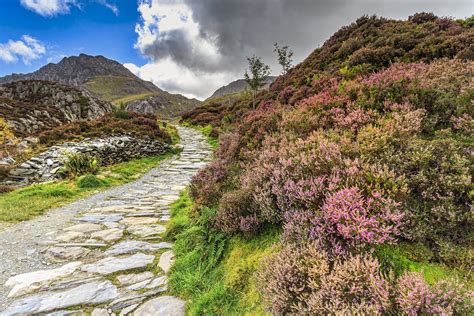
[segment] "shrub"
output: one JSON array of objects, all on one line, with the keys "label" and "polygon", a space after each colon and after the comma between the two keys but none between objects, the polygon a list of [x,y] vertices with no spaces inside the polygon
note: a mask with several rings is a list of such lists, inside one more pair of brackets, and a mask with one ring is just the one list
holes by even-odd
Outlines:
[{"label": "shrub", "polygon": [[256,206],[250,191],[242,189],[225,193],[220,200],[215,221],[216,228],[228,234],[232,234],[241,231],[247,234],[253,234],[259,229],[260,221],[256,214]]},{"label": "shrub", "polygon": [[259,288],[269,312],[278,315],[290,314],[299,315],[309,315],[334,313],[341,314],[361,313],[366,314],[380,313],[391,308],[389,283],[380,275],[378,261],[370,257],[353,256],[344,261],[331,262],[325,252],[312,245],[308,246],[284,247],[281,252],[271,255],[263,261],[261,268],[257,275]]},{"label": "shrub", "polygon": [[105,185],[105,183],[94,175],[90,174],[89,174],[82,176],[77,179],[76,183],[79,188],[97,188],[101,187]]},{"label": "shrub", "polygon": [[12,192],[16,188],[10,185],[6,185],[0,184],[0,194],[5,193]]},{"label": "shrub", "polygon": [[73,178],[85,174],[95,174],[99,171],[100,165],[100,161],[95,157],[91,156],[87,154],[79,153],[67,153],[66,156],[66,160],[64,161],[64,165],[62,169],[62,173],[67,176]]},{"label": "shrub", "polygon": [[465,290],[458,284],[450,283],[442,281],[431,287],[425,282],[421,274],[414,272],[408,272],[399,278],[396,290],[396,302],[401,312],[407,315],[434,314],[444,315],[461,314],[469,314],[469,311],[474,311],[474,306],[472,302],[474,298],[473,293]]}]

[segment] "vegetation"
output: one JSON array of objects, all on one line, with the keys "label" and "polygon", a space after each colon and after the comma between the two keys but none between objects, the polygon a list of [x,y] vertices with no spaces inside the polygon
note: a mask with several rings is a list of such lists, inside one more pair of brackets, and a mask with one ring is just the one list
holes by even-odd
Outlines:
[{"label": "vegetation", "polygon": [[143,114],[131,112],[127,112],[123,109],[117,108],[113,113],[109,113],[95,120],[88,120],[78,121],[62,125],[47,131],[42,132],[38,135],[40,144],[47,146],[51,146],[58,143],[68,141],[77,141],[85,138],[100,137],[116,135],[130,135],[140,137],[147,137],[160,139],[168,143],[172,143],[172,138],[165,129],[161,127],[155,116],[150,114]]},{"label": "vegetation", "polygon": [[[470,152],[474,145],[472,100],[474,93],[472,74],[474,54],[468,43],[473,34],[472,23],[418,13],[405,22],[373,17],[363,17],[337,32],[303,62],[278,78],[268,91],[257,94],[258,107],[254,110],[253,101],[241,98],[230,105],[220,104],[207,105],[186,115],[185,119],[192,122],[198,118],[201,125],[211,124],[222,133],[215,160],[196,175],[190,188],[190,194],[195,204],[188,222],[206,240],[212,234],[228,241],[238,238],[247,242],[260,241],[269,230],[282,231],[275,252],[263,261],[250,279],[242,279],[247,286],[254,277],[266,311],[276,314],[352,314],[472,314],[473,279],[471,273],[474,246],[472,236],[472,187],[473,161]],[[217,296],[217,286],[199,289],[199,297],[207,297],[205,306],[222,305],[228,311],[236,310],[242,292],[234,296]],[[223,256],[201,282],[208,282],[216,272],[224,280],[228,272],[221,268]],[[195,298],[187,289],[176,288],[177,292]],[[178,235],[177,243],[186,239],[185,235]],[[227,122],[229,114],[233,115],[231,124]],[[186,256],[182,251],[177,262]],[[206,225],[200,226],[203,217]]]},{"label": "vegetation", "polygon": [[[158,93],[159,89],[151,85],[149,86],[144,82],[132,77],[112,76],[95,76],[86,82],[85,85],[90,91],[97,95],[102,99],[119,105],[121,101],[125,103],[144,98]],[[124,101],[126,98],[127,102]]]},{"label": "vegetation", "polygon": [[199,131],[207,137],[207,140],[209,144],[213,149],[217,148],[219,144],[219,139],[218,141],[219,134],[216,128],[209,124],[204,126],[199,125],[195,125],[187,123],[183,123],[183,125],[188,127],[193,128]]},{"label": "vegetation", "polygon": [[169,223],[166,238],[175,242],[173,249],[177,258],[171,270],[169,281],[171,293],[181,296],[188,300],[187,310],[190,315],[264,315],[265,313],[262,308],[254,274],[258,267],[261,260],[273,251],[272,245],[278,241],[278,232],[271,229],[265,232],[260,236],[251,240],[238,236],[228,238],[224,234],[212,229],[211,219],[214,210],[207,209],[197,217],[193,209],[193,204],[187,192],[183,192],[179,200],[173,203],[171,211],[172,217]]},{"label": "vegetation", "polygon": [[65,160],[63,169],[61,170],[64,175],[71,178],[75,178],[81,175],[88,174],[94,175],[98,173],[100,168],[100,160],[96,157],[91,156],[87,154],[79,153],[68,153]]},{"label": "vegetation", "polygon": [[260,57],[255,56],[249,57],[247,59],[249,63],[249,67],[250,75],[246,69],[244,76],[245,80],[250,88],[253,92],[253,108],[255,108],[255,96],[262,87],[263,87],[265,79],[270,73],[270,69],[269,66],[263,63]]},{"label": "vegetation", "polygon": [[282,74],[286,74],[292,67],[292,63],[293,61],[292,57],[293,55],[293,51],[289,50],[289,47],[287,46],[280,47],[277,42],[274,45],[274,52],[277,53],[278,58],[278,62],[282,68]]},{"label": "vegetation", "polygon": [[169,153],[156,157],[149,157],[130,161],[114,165],[101,169],[98,175],[85,175],[76,179],[69,179],[61,182],[39,184],[5,193],[0,193],[0,221],[7,222],[15,222],[27,220],[34,216],[40,215],[52,208],[67,204],[75,200],[79,199],[103,189],[133,181],[146,172],[157,165],[161,161],[170,157],[174,153]]}]

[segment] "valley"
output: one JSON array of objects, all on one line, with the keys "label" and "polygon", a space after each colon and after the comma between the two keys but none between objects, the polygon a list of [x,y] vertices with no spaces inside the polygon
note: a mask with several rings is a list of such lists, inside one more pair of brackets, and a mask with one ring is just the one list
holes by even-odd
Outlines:
[{"label": "valley", "polygon": [[[199,100],[167,92],[152,82],[171,82],[177,70],[182,70],[178,83],[196,92],[190,71],[198,69],[207,91],[219,77],[220,51],[210,45],[223,39],[196,30],[183,34],[156,28],[146,29],[153,19],[166,20],[167,16],[146,15],[135,31],[141,35],[167,34],[153,42],[161,49],[149,61],[173,72],[166,80],[145,81],[136,75],[151,68],[125,65],[101,55],[68,56],[30,73],[0,77],[0,315],[139,315],[469,315],[474,312],[473,243],[474,105],[474,18],[454,19],[420,11],[402,19],[364,15],[341,27],[294,66],[292,48],[276,43],[258,51],[274,50],[272,66],[266,64],[267,56],[249,55],[241,75]],[[194,36],[205,36],[193,46],[192,56],[167,53],[179,42]],[[193,23],[201,11],[187,17],[184,5],[166,12],[177,25]],[[139,10],[151,10],[153,4],[141,3]],[[280,76],[272,76],[277,63]],[[215,78],[206,75],[215,70]]]}]

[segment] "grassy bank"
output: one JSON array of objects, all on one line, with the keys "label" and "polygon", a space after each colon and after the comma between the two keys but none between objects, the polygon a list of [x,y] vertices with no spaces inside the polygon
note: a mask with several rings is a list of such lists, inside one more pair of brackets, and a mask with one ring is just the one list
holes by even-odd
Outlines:
[{"label": "grassy bank", "polygon": [[169,281],[171,293],[187,300],[187,310],[190,315],[265,315],[255,283],[254,273],[259,265],[260,260],[271,252],[274,244],[278,241],[279,233],[276,229],[267,229],[256,238],[233,237],[229,238],[211,228],[210,219],[213,215],[213,210],[205,210],[199,218],[193,218],[193,207],[192,202],[187,193],[183,192],[178,200],[172,206],[172,217],[169,223],[166,238],[175,243],[174,248],[176,255],[176,260],[171,272]]},{"label": "grassy bank", "polygon": [[97,176],[91,175],[87,175],[71,180],[66,180],[58,182],[33,185],[7,193],[0,194],[0,221],[9,222],[16,222],[30,219],[31,217],[42,214],[49,209],[66,204],[102,190],[129,182],[136,179],[154,167],[160,162],[165,159],[171,157],[174,153],[168,153],[155,157],[150,157],[133,160],[102,168],[101,172]]}]

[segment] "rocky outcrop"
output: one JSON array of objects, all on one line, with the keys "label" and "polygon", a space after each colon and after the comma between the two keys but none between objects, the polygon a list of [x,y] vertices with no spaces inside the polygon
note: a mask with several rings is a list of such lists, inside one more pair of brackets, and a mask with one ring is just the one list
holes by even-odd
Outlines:
[{"label": "rocky outcrop", "polygon": [[0,86],[0,116],[6,120],[16,135],[23,136],[36,132],[52,128],[62,124],[85,119],[92,119],[97,118],[108,112],[112,111],[113,107],[110,103],[97,99],[84,89],[80,89],[58,84],[53,82],[46,81],[26,80]]},{"label": "rocky outcrop", "polygon": [[[249,87],[248,86],[248,85],[244,79],[240,79],[229,83],[229,84],[218,89],[213,93],[211,97],[208,98],[208,100],[212,98],[219,97],[231,94],[242,92]],[[267,76],[264,85],[262,88],[267,89],[270,85],[272,83],[276,80],[277,76]]]},{"label": "rocky outcrop", "polygon": [[162,95],[158,95],[154,96],[151,96],[144,99],[135,101],[127,104],[126,109],[129,111],[151,114],[159,114],[164,117],[169,118],[178,117],[184,112],[191,110],[198,106],[201,102],[195,99],[188,99],[180,95],[172,95],[174,99],[170,103],[170,98]]},{"label": "rocky outcrop", "polygon": [[78,152],[87,154],[98,157],[104,165],[108,165],[141,157],[160,155],[169,149],[168,145],[156,140],[150,139],[144,139],[128,136],[117,136],[106,138],[85,140],[80,142],[69,142],[51,147],[46,151],[35,157],[23,163],[9,173],[9,180],[17,182],[24,182],[28,183],[37,182],[43,182],[61,178],[61,173],[59,172],[63,166],[67,153],[73,153]]}]

